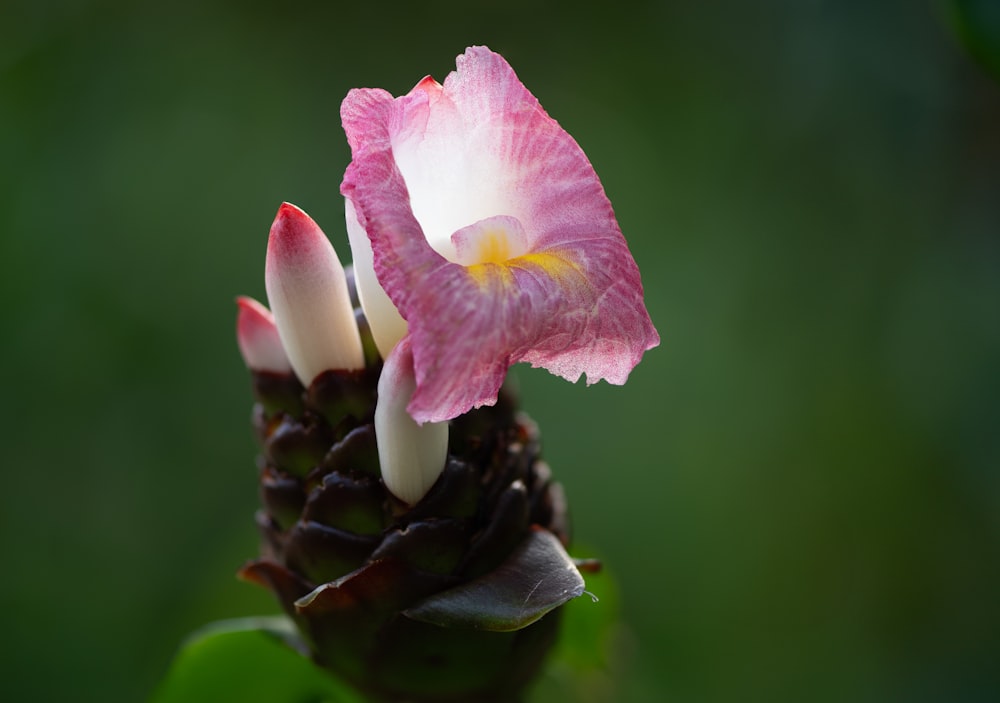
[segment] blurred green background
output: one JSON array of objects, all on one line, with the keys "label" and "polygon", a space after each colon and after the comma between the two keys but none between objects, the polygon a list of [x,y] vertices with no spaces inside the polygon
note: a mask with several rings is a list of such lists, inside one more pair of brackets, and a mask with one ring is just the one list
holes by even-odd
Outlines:
[{"label": "blurred green background", "polygon": [[6,701],[138,701],[147,697],[185,634],[211,619],[276,611],[268,593],[235,581],[234,570],[256,552],[254,445],[248,421],[252,394],[234,340],[235,295],[264,297],[263,266],[268,227],[282,199],[306,208],[348,258],[339,183],[350,156],[339,122],[339,103],[350,87],[379,86],[401,94],[428,72],[442,80],[466,45],[483,42],[504,54],[549,112],[581,143],[601,176],[644,276],[649,310],[663,337],[623,388],[571,386],[540,371],[518,370],[525,405],[542,426],[546,456],[569,493],[579,542],[600,553],[620,583],[626,634],[618,647],[617,701],[996,701],[1000,690],[1000,87],[954,39],[944,2],[796,0],[618,3],[428,2],[411,5],[212,1],[197,4],[87,0],[59,3],[13,0],[0,8],[0,205],[2,430],[0,698]]}]

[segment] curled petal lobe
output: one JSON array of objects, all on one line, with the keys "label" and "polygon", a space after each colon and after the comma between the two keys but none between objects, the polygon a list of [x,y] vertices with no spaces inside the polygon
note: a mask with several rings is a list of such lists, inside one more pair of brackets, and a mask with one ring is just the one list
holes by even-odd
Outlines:
[{"label": "curled petal lobe", "polygon": [[290,373],[292,369],[282,345],[273,316],[267,308],[252,298],[241,296],[236,300],[238,306],[237,327],[237,342],[246,366],[253,371],[265,371],[279,373]]},{"label": "curled petal lobe", "polygon": [[357,370],[364,367],[363,351],[343,268],[331,244],[315,222],[304,211],[286,202],[280,208],[271,229],[266,260],[265,280],[268,298],[282,343],[293,369],[303,384],[307,385],[322,372],[331,369]]},{"label": "curled petal lobe", "polygon": [[456,231],[451,237],[457,263],[469,266],[486,263],[501,263],[524,254],[528,251],[526,236],[523,226],[516,218],[501,215],[484,219]]},{"label": "curled petal lobe", "polygon": [[643,303],[641,279],[599,180],[579,146],[539,105],[503,58],[483,47],[474,47],[458,58],[457,69],[440,85],[426,78],[400,99],[379,90],[353,90],[344,101],[341,116],[354,155],[341,188],[371,244],[375,276],[407,324],[417,386],[408,409],[417,421],[441,421],[493,401],[509,366],[522,360],[573,381],[585,374],[588,382],[623,383],[644,352],[660,343]]},{"label": "curled petal lobe", "polygon": [[378,398],[374,418],[375,430],[382,476],[385,485],[396,497],[411,505],[419,501],[433,485],[444,469],[448,444],[448,423],[418,424],[406,410],[416,386],[413,370],[413,359],[408,341],[403,341],[395,347],[385,363],[378,382]]}]

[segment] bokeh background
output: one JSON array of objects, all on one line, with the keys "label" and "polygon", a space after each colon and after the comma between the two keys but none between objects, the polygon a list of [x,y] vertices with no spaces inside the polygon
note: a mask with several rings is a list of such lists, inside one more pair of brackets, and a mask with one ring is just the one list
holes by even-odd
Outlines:
[{"label": "bokeh background", "polygon": [[249,426],[251,390],[234,342],[234,295],[264,297],[263,264],[268,227],[282,199],[306,208],[348,258],[338,185],[350,155],[339,125],[338,104],[350,87],[381,86],[399,94],[429,73],[442,80],[466,45],[483,42],[506,55],[528,87],[587,151],[606,187],[643,274],[649,310],[663,337],[623,388],[571,386],[540,371],[518,370],[525,405],[542,426],[546,456],[570,494],[578,541],[602,556],[619,582],[625,634],[615,648],[615,701],[996,701],[1000,689],[1000,87],[956,40],[948,2],[796,0],[616,3],[559,2],[281,3],[211,0],[195,4],[88,0],[61,3],[12,0],[0,8],[0,233],[2,486],[0,490],[0,698],[6,701],[135,701],[147,698],[186,633],[213,619],[276,611],[267,593],[235,580],[233,571],[256,551],[254,445]]}]

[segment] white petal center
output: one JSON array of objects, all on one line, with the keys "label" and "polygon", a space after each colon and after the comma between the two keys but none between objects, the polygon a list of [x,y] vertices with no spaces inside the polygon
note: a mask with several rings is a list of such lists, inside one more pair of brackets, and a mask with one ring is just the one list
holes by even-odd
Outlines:
[{"label": "white petal center", "polygon": [[432,104],[425,129],[404,130],[394,136],[392,144],[394,158],[409,192],[411,208],[431,247],[451,262],[461,263],[451,237],[456,231],[497,215],[509,215],[523,220],[524,214],[512,194],[516,192],[517,175],[510,166],[509,159],[499,158],[505,151],[501,130],[492,125],[468,125],[445,95]]}]

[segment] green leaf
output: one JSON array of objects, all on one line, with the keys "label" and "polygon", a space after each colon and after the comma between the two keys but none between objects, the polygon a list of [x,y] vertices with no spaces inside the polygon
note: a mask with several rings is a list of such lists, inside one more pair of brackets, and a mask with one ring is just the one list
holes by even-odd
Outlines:
[{"label": "green leaf", "polygon": [[266,617],[225,621],[213,624],[197,632],[182,646],[165,678],[149,703],[220,703],[224,701],[239,701],[245,703],[364,703],[361,697],[308,659],[290,621],[283,617]]},{"label": "green leaf", "polygon": [[503,632],[518,630],[534,622],[553,609],[583,594],[584,582],[574,563],[556,537],[546,530],[535,529],[502,565],[482,577],[430,597],[403,613],[410,618],[444,627],[465,628]]}]

